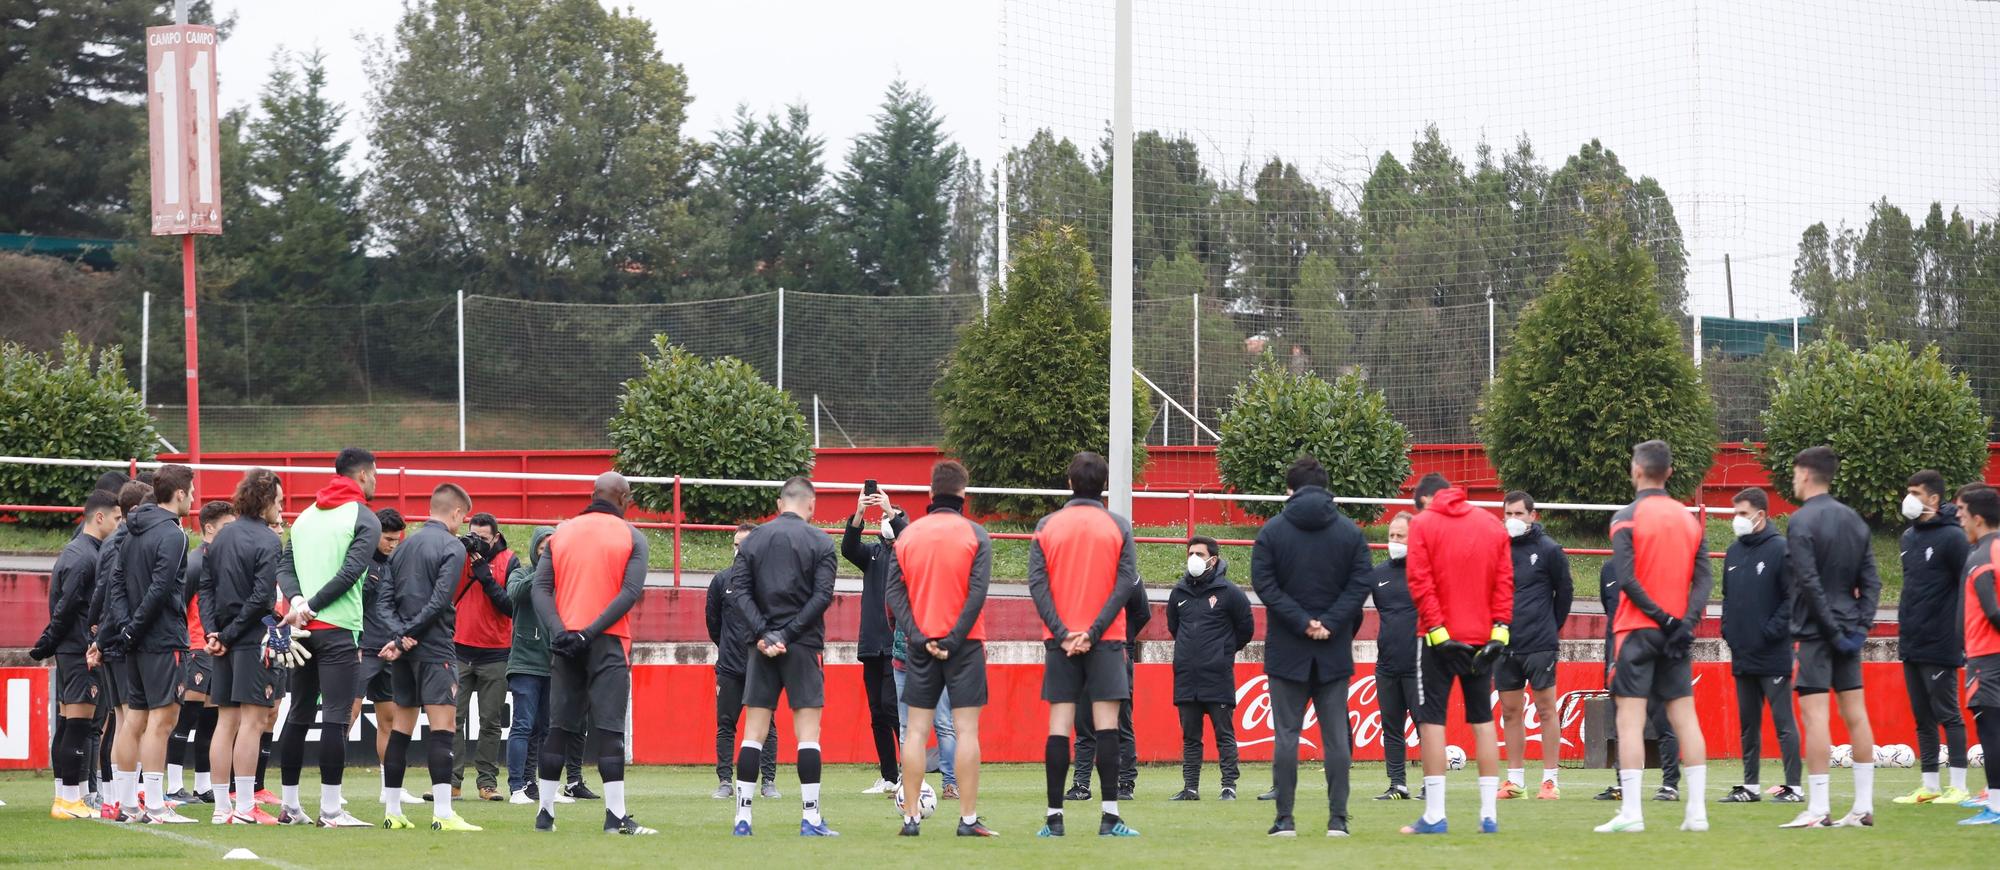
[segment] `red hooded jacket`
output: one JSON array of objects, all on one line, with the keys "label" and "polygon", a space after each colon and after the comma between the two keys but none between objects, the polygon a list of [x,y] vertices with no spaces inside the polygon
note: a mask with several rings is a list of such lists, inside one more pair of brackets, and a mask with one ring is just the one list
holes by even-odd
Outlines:
[{"label": "red hooded jacket", "polygon": [[1510,539],[1501,520],[1490,512],[1470,507],[1462,487],[1442,489],[1410,524],[1406,565],[1409,590],[1418,611],[1418,636],[1442,624],[1454,639],[1479,647],[1489,640],[1494,623],[1507,623],[1512,619],[1514,584]]}]

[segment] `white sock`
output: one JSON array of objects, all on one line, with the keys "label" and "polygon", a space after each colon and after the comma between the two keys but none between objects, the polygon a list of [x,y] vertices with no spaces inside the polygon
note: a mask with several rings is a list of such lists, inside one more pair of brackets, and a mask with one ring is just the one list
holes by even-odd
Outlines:
[{"label": "white sock", "polygon": [[1967,768],[1959,767],[1949,767],[1951,789],[1964,790],[1966,786],[1967,772]]},{"label": "white sock", "polygon": [[1643,813],[1640,792],[1644,770],[1639,769],[1620,769],[1618,774],[1622,795],[1620,815],[1632,820],[1639,820],[1643,818]]},{"label": "white sock", "polygon": [[198,793],[207,793],[212,791],[212,785],[210,773],[205,771],[197,771],[194,775],[194,790]]},{"label": "white sock", "polygon": [[1525,768],[1509,768],[1507,771],[1507,782],[1516,786],[1525,786]]},{"label": "white sock", "polygon": [[228,782],[221,783],[211,783],[210,790],[218,813],[229,813],[233,808],[232,798],[229,792]]},{"label": "white sock", "polygon": [[1480,776],[1478,780],[1478,786],[1482,819],[1497,819],[1496,805],[1499,777]]},{"label": "white sock", "polygon": [[161,810],[165,808],[163,786],[163,774],[156,772],[148,772],[143,775],[144,783],[144,800],[147,810]]},{"label": "white sock", "polygon": [[962,814],[961,819],[961,824],[970,825],[974,824],[978,821],[978,817],[975,815],[967,816]]},{"label": "white sock", "polygon": [[1875,767],[1874,762],[1855,762],[1854,767],[1855,799],[1853,811],[1859,813],[1872,813],[1873,805],[1873,791]]},{"label": "white sock", "polygon": [[1987,807],[1990,812],[2000,813],[2000,788],[1989,788],[1987,791]]},{"label": "white sock", "polygon": [[403,814],[402,805],[403,788],[385,788],[383,794],[385,806],[385,814],[391,816],[399,816]]},{"label": "white sock", "polygon": [[1062,816],[1064,812],[1062,808],[1053,807],[1045,808],[1045,815],[1058,817]]},{"label": "white sock", "polygon": [[607,781],[603,783],[605,807],[613,816],[621,820],[625,818],[627,814],[625,795],[625,783],[621,781]]},{"label": "white sock", "polygon": [[320,811],[322,816],[336,816],[342,812],[342,786],[322,784],[320,788],[321,793],[320,802]]},{"label": "white sock", "polygon": [[67,802],[74,802],[80,800],[80,786],[73,786],[63,785],[59,783],[57,786],[57,799]]},{"label": "white sock", "polygon": [[752,804],[757,791],[757,783],[738,780],[735,784],[737,799],[736,822],[748,822],[752,820]]},{"label": "white sock", "polygon": [[553,817],[555,812],[556,800],[561,784],[560,780],[538,779],[537,786],[539,808],[543,811],[547,812]]},{"label": "white sock", "polygon": [[801,783],[802,817],[807,821],[816,825],[823,823],[819,805],[820,783]]},{"label": "white sock", "polygon": [[255,810],[255,775],[234,777],[236,813],[248,816]]},{"label": "white sock", "polygon": [[62,800],[65,787],[59,777],[53,779],[54,794],[57,800]]},{"label": "white sock", "polygon": [[1683,766],[1684,784],[1681,796],[1685,806],[1685,819],[1691,821],[1707,821],[1704,797],[1707,768],[1706,764]]},{"label": "white sock", "polygon": [[1830,774],[1808,774],[1807,779],[1808,805],[1808,811],[1819,816],[1829,816],[1830,797],[1829,792]]},{"label": "white sock", "polygon": [[167,792],[176,793],[182,791],[185,785],[184,772],[184,766],[177,764],[168,764],[167,769],[166,782]]},{"label": "white sock", "polygon": [[302,809],[299,785],[281,785],[281,802],[285,807],[295,809]]},{"label": "white sock", "polygon": [[1446,776],[1425,776],[1423,780],[1426,808],[1423,818],[1426,823],[1435,823],[1446,819],[1445,801]]},{"label": "white sock", "polygon": [[434,820],[453,816],[451,805],[451,787],[448,782],[433,784],[434,808]]},{"label": "white sock", "polygon": [[1921,774],[1923,788],[1930,791],[1936,791],[1940,790],[1940,773],[1937,771],[1926,771]]},{"label": "white sock", "polygon": [[1542,782],[1553,784],[1558,784],[1558,768],[1544,768]]},{"label": "white sock", "polygon": [[128,772],[119,768],[114,764],[112,768],[112,778],[110,795],[113,803],[126,806],[130,806],[132,802],[126,786]]}]

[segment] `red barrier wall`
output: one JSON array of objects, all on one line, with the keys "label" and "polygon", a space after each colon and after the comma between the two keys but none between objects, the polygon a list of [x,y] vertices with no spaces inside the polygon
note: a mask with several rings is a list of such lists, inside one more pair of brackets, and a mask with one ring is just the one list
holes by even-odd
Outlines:
[{"label": "red barrier wall", "polygon": [[50,670],[40,667],[0,667],[0,769],[44,769],[49,766],[50,722]]}]

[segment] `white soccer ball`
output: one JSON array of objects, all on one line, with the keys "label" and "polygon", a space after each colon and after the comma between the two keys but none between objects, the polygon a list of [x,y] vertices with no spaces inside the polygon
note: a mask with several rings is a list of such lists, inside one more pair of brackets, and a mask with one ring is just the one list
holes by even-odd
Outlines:
[{"label": "white soccer ball", "polygon": [[1852,766],[1852,748],[1850,744],[1840,744],[1832,747],[1830,760],[1833,767],[1846,768]]},{"label": "white soccer ball", "polygon": [[[921,783],[918,801],[920,818],[928,819],[936,810],[939,797],[927,781]],[[904,791],[900,787],[895,790],[895,803],[899,813],[905,813],[905,806]]]},{"label": "white soccer ball", "polygon": [[1972,767],[1983,767],[1985,759],[1984,756],[1983,744],[1973,744],[1968,750],[1968,764]]},{"label": "white soccer ball", "polygon": [[1460,770],[1466,767],[1467,761],[1467,756],[1465,751],[1457,745],[1447,745],[1445,751],[1447,767],[1451,770]]},{"label": "white soccer ball", "polygon": [[1900,768],[1909,768],[1913,766],[1916,760],[1915,750],[1907,744],[1895,744],[1889,747],[1889,762],[1892,766]]}]

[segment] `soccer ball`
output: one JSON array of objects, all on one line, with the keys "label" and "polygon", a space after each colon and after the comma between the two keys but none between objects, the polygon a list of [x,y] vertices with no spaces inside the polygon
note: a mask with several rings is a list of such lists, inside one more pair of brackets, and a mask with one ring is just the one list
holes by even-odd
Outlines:
[{"label": "soccer ball", "polygon": [[[937,807],[938,799],[937,794],[927,781],[920,784],[919,802],[920,818],[926,819],[932,816]],[[904,791],[900,787],[895,790],[895,803],[899,812],[905,812]]]},{"label": "soccer ball", "polygon": [[1830,760],[1832,766],[1842,768],[1852,767],[1852,749],[1850,744],[1840,744],[1832,747]]},{"label": "soccer ball", "polygon": [[1447,768],[1451,770],[1461,770],[1467,765],[1467,755],[1463,749],[1455,745],[1448,745],[1445,751]]},{"label": "soccer ball", "polygon": [[1894,744],[1888,747],[1887,760],[1890,765],[1899,768],[1907,768],[1912,767],[1915,761],[1915,753],[1912,747],[1906,744]]},{"label": "soccer ball", "polygon": [[1968,750],[1968,764],[1972,767],[1983,767],[1985,761],[1983,748],[1983,744],[1973,744]]}]

